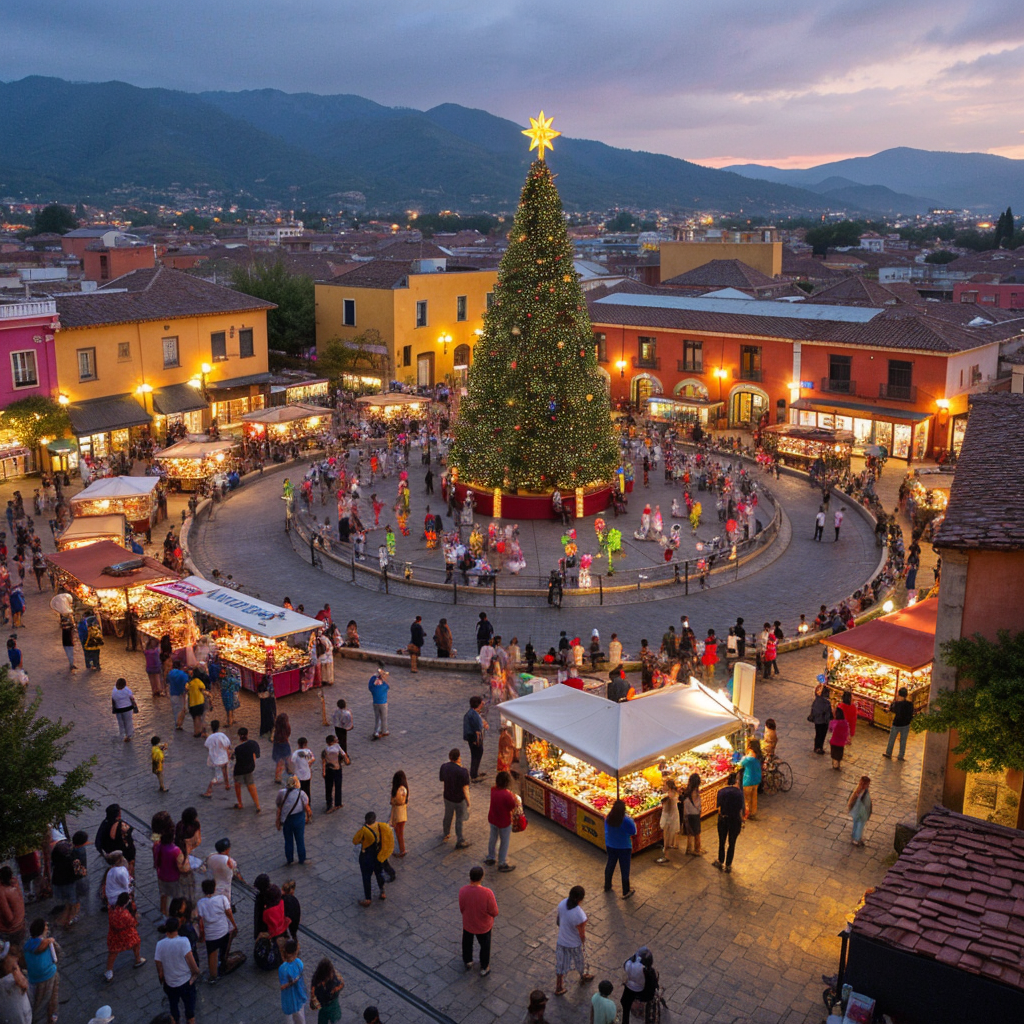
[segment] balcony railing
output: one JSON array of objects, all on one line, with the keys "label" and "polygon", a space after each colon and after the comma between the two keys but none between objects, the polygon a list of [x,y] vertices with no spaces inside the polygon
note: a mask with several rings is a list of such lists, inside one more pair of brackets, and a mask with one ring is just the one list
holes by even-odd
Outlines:
[{"label": "balcony railing", "polygon": [[851,395],[856,395],[856,382],[851,380],[830,378],[823,378],[821,382],[821,391],[829,393]]},{"label": "balcony railing", "polygon": [[632,367],[638,369],[660,369],[661,358],[656,356],[651,357],[635,356],[632,359]]},{"label": "balcony railing", "polygon": [[687,362],[686,360],[677,360],[677,372],[684,373],[691,373],[699,375],[703,374],[702,363]]},{"label": "balcony railing", "polygon": [[741,367],[737,374],[737,379],[741,381],[758,382],[762,382],[762,370],[759,368],[755,369],[750,367],[745,368]]},{"label": "balcony railing", "polygon": [[879,384],[879,398],[908,402],[916,402],[917,394],[917,387],[912,385]]}]

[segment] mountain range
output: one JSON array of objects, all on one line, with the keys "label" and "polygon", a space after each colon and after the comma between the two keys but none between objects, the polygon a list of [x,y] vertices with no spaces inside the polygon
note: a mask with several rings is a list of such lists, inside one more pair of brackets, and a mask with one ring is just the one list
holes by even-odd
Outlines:
[{"label": "mountain range", "polygon": [[[351,193],[362,193],[368,208],[499,212],[513,208],[531,159],[519,125],[481,110],[446,103],[426,111],[382,105],[355,95],[290,94],[276,90],[195,93],[133,86],[122,82],[81,83],[36,76],[0,85],[0,108],[5,111],[4,142],[0,149],[0,196],[67,201],[166,201],[169,195],[212,193],[244,207],[276,202],[289,209],[304,205],[352,206]],[[567,209],[602,210],[620,206],[668,211],[711,210],[780,216],[841,210],[853,215],[923,212],[976,185],[980,203],[1001,207],[1014,200],[998,183],[972,179],[970,166],[922,177],[909,173],[883,181],[856,170],[831,170],[854,160],[805,171],[788,171],[754,165],[721,170],[658,154],[628,150],[562,136],[550,158]],[[1002,159],[904,150],[924,157]],[[1018,168],[1024,161],[1002,161]]]},{"label": "mountain range", "polygon": [[750,178],[809,189],[827,196],[848,195],[852,204],[858,196],[864,204],[880,201],[863,189],[886,189],[924,200],[931,208],[944,207],[990,213],[1010,205],[1024,206],[1024,160],[1016,160],[990,154],[940,152],[898,147],[869,156],[839,160],[804,169],[787,169],[755,164],[733,165],[722,169]]}]

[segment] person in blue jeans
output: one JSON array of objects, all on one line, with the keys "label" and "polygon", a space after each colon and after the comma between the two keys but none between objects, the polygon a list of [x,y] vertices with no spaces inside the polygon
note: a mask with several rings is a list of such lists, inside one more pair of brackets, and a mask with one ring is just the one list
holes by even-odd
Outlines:
[{"label": "person in blue jeans", "polygon": [[898,697],[890,706],[889,710],[893,713],[893,720],[884,757],[891,759],[897,735],[900,739],[899,762],[904,760],[907,741],[914,712],[913,702],[908,699],[908,692],[906,687],[900,687],[898,691]]},{"label": "person in blue jeans", "polygon": [[626,814],[626,805],[622,799],[616,799],[605,821],[605,843],[608,856],[605,871],[605,892],[610,891],[616,863],[620,871],[623,899],[631,897],[635,890],[630,889],[630,871],[632,847],[632,838],[637,832],[636,824],[630,816]]},{"label": "person in blue jeans", "polygon": [[307,863],[304,841],[304,826],[312,817],[309,799],[301,789],[299,779],[294,776],[288,776],[287,788],[280,790],[276,799],[277,812],[276,827],[284,833],[286,860],[289,867],[293,862],[294,853],[297,852],[299,865]]}]

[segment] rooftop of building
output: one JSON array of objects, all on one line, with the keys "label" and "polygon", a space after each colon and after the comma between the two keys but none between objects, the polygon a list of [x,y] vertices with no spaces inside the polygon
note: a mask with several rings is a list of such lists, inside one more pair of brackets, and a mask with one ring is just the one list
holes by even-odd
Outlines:
[{"label": "rooftop of building", "polygon": [[966,431],[956,469],[945,516],[934,537],[935,547],[965,550],[1016,550],[1024,548],[1024,504],[1021,500],[1022,482],[1019,453],[1024,452],[1024,395],[1011,393],[991,393],[972,396]]},{"label": "rooftop of building", "polygon": [[230,312],[276,308],[274,304],[163,266],[133,271],[106,284],[92,292],[57,295],[56,299],[62,327],[71,328],[207,315]]},{"label": "rooftop of building", "polygon": [[778,285],[779,281],[737,259],[712,260],[701,266],[661,282],[663,286],[674,287],[705,288],[719,288],[754,289]]}]

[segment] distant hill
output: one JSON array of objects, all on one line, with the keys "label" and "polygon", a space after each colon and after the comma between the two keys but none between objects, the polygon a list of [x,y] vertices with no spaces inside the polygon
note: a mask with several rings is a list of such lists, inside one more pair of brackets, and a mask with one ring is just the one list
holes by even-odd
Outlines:
[{"label": "distant hill", "polygon": [[[0,107],[5,114],[3,143],[0,147],[0,195],[71,201],[166,195],[168,191],[204,193],[213,190],[239,202],[336,203],[339,193],[359,190],[373,209],[509,210],[515,205],[530,157],[519,125],[485,112],[447,103],[427,111],[384,106],[355,95],[288,94],[273,89],[192,94],[172,90],[142,89],[120,82],[81,84],[41,76],[0,85]],[[865,193],[862,198],[885,206],[850,206],[856,196],[842,190],[832,195],[709,168],[662,155],[618,149],[596,142],[562,137],[551,157],[565,205],[571,209],[605,209],[617,206],[686,210],[701,209],[781,216],[843,208],[852,213],[882,212],[900,199]]]},{"label": "distant hill", "polygon": [[735,165],[725,169],[749,178],[820,191],[823,183],[838,177],[861,186],[879,186],[923,199],[933,206],[971,209],[984,214],[1002,209],[1009,205],[1024,208],[1024,160],[1015,160],[989,154],[938,152],[901,147],[883,151],[871,156],[835,161],[804,169],[785,169],[754,164]]}]

